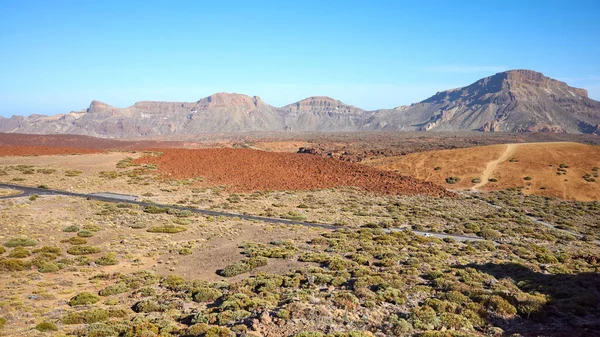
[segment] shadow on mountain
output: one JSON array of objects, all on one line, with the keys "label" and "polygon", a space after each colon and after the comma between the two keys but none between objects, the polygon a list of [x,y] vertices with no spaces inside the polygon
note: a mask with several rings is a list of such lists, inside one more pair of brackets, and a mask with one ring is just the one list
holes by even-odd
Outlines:
[{"label": "shadow on mountain", "polygon": [[516,318],[507,320],[494,320],[494,324],[500,327],[509,334],[516,333],[526,336],[600,336],[600,273],[560,274],[547,274],[533,271],[526,267],[516,263],[498,264],[487,263],[482,265],[478,264],[472,264],[454,267],[459,268],[473,268],[493,276],[497,279],[510,278],[521,291],[528,293],[539,293],[547,295],[548,301],[540,306],[531,305],[527,301],[521,302],[509,295],[503,296],[517,308],[534,308],[526,313],[519,309],[519,314]]}]

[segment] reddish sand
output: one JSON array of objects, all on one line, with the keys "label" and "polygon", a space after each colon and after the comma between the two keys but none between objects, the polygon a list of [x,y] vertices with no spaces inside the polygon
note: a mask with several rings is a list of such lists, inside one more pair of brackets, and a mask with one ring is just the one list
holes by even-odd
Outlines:
[{"label": "reddish sand", "polygon": [[100,153],[105,151],[98,149],[76,148],[57,147],[37,146],[0,146],[0,156],[30,156],[53,155],[60,155],[83,154]]},{"label": "reddish sand", "polygon": [[[500,190],[522,186],[524,194],[536,194],[583,201],[600,200],[600,178],[595,178],[595,182],[587,182],[582,176],[595,173],[594,167],[600,167],[600,147],[568,142],[556,142],[552,143],[532,143],[490,146],[426,152],[409,154],[405,156],[391,157],[364,162],[367,165],[408,175],[454,189],[470,189],[475,187],[479,190]],[[447,184],[445,178],[455,176],[461,179],[457,184]],[[563,174],[556,174],[561,164],[568,165]],[[482,182],[478,184],[472,182],[472,178],[479,178]],[[495,178],[498,182],[489,182],[488,178]]]},{"label": "reddish sand", "polygon": [[450,196],[454,194],[433,183],[422,182],[416,179],[357,164],[342,162],[338,160],[303,154],[268,152],[246,149],[157,149],[164,154],[158,157],[148,156],[137,159],[136,163],[149,164],[156,164],[161,172],[173,178],[187,178],[202,177],[211,185],[225,185],[237,191],[276,190],[305,190],[349,186],[358,187],[375,193],[394,194],[426,194],[438,196]]}]

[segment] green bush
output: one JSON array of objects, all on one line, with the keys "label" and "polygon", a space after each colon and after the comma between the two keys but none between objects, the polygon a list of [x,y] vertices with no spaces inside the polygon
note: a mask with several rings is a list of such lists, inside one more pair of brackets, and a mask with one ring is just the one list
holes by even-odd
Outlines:
[{"label": "green bush", "polygon": [[79,175],[84,172],[77,170],[66,170],[65,172],[65,176],[70,177],[74,177]]},{"label": "green bush", "polygon": [[76,225],[70,225],[63,229],[64,232],[78,232],[80,229],[80,227]]},{"label": "green bush", "polygon": [[187,230],[187,228],[186,227],[169,224],[164,224],[166,225],[156,226],[150,227],[147,231],[147,232],[154,233],[169,233],[169,234],[182,232]]},{"label": "green bush", "polygon": [[71,306],[85,305],[89,304],[93,304],[97,303],[100,299],[99,297],[89,292],[81,292],[75,296],[70,299],[69,304]]},{"label": "green bush", "polygon": [[52,262],[43,262],[39,268],[38,269],[39,272],[44,273],[49,273],[58,271],[60,269],[58,265]]},{"label": "green bush", "polygon": [[219,290],[211,288],[205,287],[201,288],[199,288],[194,291],[192,296],[194,301],[197,302],[213,302],[223,295],[222,294]]},{"label": "green bush", "polygon": [[54,331],[58,331],[58,328],[56,324],[51,322],[43,322],[36,325],[35,329],[41,332],[47,332]]},{"label": "green bush", "polygon": [[170,210],[167,208],[162,208],[157,206],[151,205],[147,206],[146,206],[143,211],[146,213],[153,214],[157,214],[166,213]]},{"label": "green bush", "polygon": [[84,238],[76,236],[68,239],[62,240],[60,241],[63,243],[68,243],[72,245],[80,245],[87,244],[88,240]]},{"label": "green bush", "polygon": [[77,246],[70,247],[66,252],[72,255],[85,255],[98,253],[102,250],[98,247],[92,246],[77,245]]},{"label": "green bush", "polygon": [[30,267],[30,265],[18,259],[14,259],[0,258],[0,271],[21,271],[26,269]]},{"label": "green bush", "polygon": [[159,303],[152,299],[143,299],[135,304],[133,307],[133,310],[138,313],[142,313],[161,312],[166,310],[167,308]]},{"label": "green bush", "polygon": [[105,255],[97,259],[95,262],[98,265],[106,266],[111,265],[116,265],[118,262],[118,260],[115,253],[114,252],[110,252]]},{"label": "green bush", "polygon": [[453,184],[458,183],[461,179],[455,176],[450,176],[445,179],[446,183],[451,184]]},{"label": "green bush", "polygon": [[112,295],[124,293],[129,291],[130,290],[124,282],[119,282],[119,283],[112,285],[108,286],[100,291],[99,294],[101,296],[110,296]]},{"label": "green bush", "polygon": [[109,315],[107,310],[101,309],[90,309],[92,310],[70,313],[62,318],[62,324],[88,324],[105,321],[109,319]]},{"label": "green bush", "polygon": [[37,243],[37,241],[33,239],[29,238],[13,238],[8,241],[3,245],[10,248],[21,246],[23,247],[30,246],[35,246]]},{"label": "green bush", "polygon": [[93,236],[95,234],[91,231],[87,230],[82,230],[77,233],[77,234],[79,237],[88,238]]},{"label": "green bush", "polygon": [[170,290],[175,291],[179,290],[184,284],[185,286],[185,279],[182,277],[178,275],[169,275],[161,280],[160,285]]},{"label": "green bush", "polygon": [[217,272],[220,275],[226,277],[230,277],[249,272],[250,271],[258,267],[267,265],[268,261],[267,258],[256,256],[258,257],[253,257],[227,266],[221,270]]},{"label": "green bush", "polygon": [[15,248],[8,254],[8,257],[13,258],[25,258],[30,256],[31,254],[29,250],[21,246],[19,246]]}]

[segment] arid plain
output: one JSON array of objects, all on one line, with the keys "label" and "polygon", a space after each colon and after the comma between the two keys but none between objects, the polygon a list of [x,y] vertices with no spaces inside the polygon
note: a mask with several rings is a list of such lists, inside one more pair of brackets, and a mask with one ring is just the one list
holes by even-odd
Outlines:
[{"label": "arid plain", "polygon": [[[18,195],[14,189],[0,188],[0,271],[0,321],[3,335],[124,336],[439,336],[539,335],[586,336],[600,330],[600,300],[598,272],[600,267],[600,212],[597,176],[600,156],[597,146],[570,142],[532,143],[507,136],[478,137],[481,147],[468,142],[471,136],[412,141],[410,148],[401,148],[402,138],[389,140],[387,151],[381,143],[371,147],[353,136],[336,135],[329,138],[281,139],[230,139],[214,143],[117,142],[84,137],[32,136],[20,145],[0,145],[0,183],[82,193],[109,192],[138,196],[144,204],[106,202],[49,193]],[[243,214],[297,221],[292,224],[243,219]],[[219,216],[196,213],[195,209],[219,212]],[[452,143],[461,149],[441,150]]]}]

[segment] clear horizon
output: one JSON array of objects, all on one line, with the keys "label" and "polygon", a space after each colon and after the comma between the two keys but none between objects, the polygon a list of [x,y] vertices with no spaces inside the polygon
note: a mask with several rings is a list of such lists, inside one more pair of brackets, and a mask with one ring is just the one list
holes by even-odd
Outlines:
[{"label": "clear horizon", "polygon": [[357,1],[250,2],[234,1],[215,3],[145,1],[141,2],[9,1],[0,2],[0,116],[41,114],[52,115],[85,109],[93,99],[118,107],[127,107],[138,101],[195,101],[220,91],[260,96],[266,103],[279,107],[312,96],[328,96],[366,110],[396,107],[421,101],[440,91],[468,85],[481,78],[512,69],[530,69],[588,91],[590,98],[600,100],[600,44],[594,42],[600,32],[600,4],[589,1],[532,1],[528,2],[506,1],[500,5],[470,1],[454,4],[443,1],[431,1],[425,4],[393,1],[376,1],[370,4]]}]

